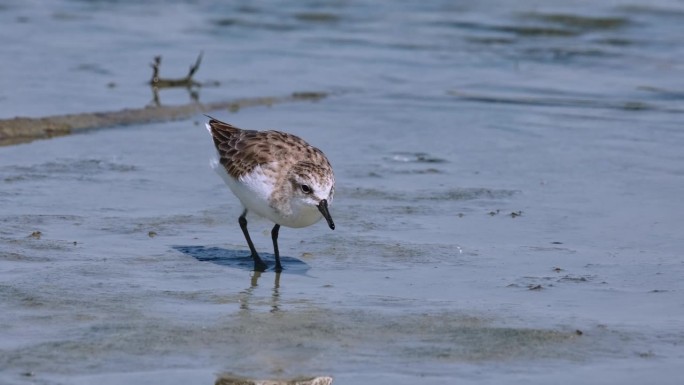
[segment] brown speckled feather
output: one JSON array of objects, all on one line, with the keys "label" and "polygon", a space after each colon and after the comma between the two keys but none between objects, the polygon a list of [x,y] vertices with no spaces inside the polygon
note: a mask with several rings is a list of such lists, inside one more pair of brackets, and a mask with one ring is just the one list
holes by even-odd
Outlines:
[{"label": "brown speckled feather", "polygon": [[230,176],[237,178],[252,171],[256,166],[275,161],[287,159],[303,171],[312,166],[331,168],[330,164],[321,150],[308,144],[302,139],[294,135],[277,131],[266,131],[242,130],[230,124],[211,118],[209,124],[214,143],[218,152],[220,162],[225,168]]}]

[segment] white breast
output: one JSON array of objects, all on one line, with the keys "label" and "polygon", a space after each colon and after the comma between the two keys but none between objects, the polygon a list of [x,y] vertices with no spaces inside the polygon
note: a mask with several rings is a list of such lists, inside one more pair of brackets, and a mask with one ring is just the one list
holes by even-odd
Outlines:
[{"label": "white breast", "polygon": [[276,180],[260,166],[255,167],[251,172],[236,179],[229,175],[225,169],[217,160],[213,160],[210,165],[218,173],[234,194],[249,211],[283,226],[296,228],[309,226],[323,218],[318,209],[314,206],[300,204],[296,201],[290,201],[282,202],[286,207],[273,208],[271,199]]},{"label": "white breast", "polygon": [[238,180],[229,175],[223,166],[217,161],[213,161],[211,165],[214,170],[218,173],[231,190],[238,198],[246,209],[254,213],[272,220],[277,223],[275,220],[278,216],[269,203],[269,198],[273,190],[274,180],[267,177],[260,166],[258,166],[248,174],[244,175]]}]

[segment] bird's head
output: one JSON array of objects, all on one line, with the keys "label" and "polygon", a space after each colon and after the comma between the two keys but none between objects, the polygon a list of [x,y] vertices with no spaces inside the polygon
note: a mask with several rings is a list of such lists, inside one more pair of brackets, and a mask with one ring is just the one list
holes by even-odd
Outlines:
[{"label": "bird's head", "polygon": [[335,182],[333,173],[329,165],[319,165],[309,162],[299,162],[292,168],[289,179],[292,185],[293,197],[297,205],[301,207],[315,208],[326,220],[330,228],[334,230],[335,225],[329,212],[328,206],[331,205],[334,194],[334,186]]}]

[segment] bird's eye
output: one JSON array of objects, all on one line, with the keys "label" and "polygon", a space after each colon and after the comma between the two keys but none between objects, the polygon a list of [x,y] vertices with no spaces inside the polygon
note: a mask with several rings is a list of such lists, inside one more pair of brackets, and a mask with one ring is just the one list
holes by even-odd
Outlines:
[{"label": "bird's eye", "polygon": [[302,184],[301,187],[302,192],[306,194],[311,194],[312,192],[312,191],[311,187],[305,184]]}]

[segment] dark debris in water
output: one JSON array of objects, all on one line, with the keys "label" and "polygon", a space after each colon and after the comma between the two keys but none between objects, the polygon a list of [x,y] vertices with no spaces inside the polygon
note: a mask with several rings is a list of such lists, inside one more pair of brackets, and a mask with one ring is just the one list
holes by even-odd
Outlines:
[{"label": "dark debris in water", "polygon": [[532,13],[523,14],[522,18],[526,19],[537,20],[570,28],[580,31],[611,30],[621,28],[629,24],[629,19],[621,17],[612,17],[608,16],[602,17],[586,16],[574,14],[550,13]]},{"label": "dark debris in water", "polygon": [[[560,13],[542,13],[532,12],[519,15],[521,23],[500,25],[466,21],[453,21],[441,23],[443,26],[473,31],[493,32],[504,33],[520,38],[575,37],[587,33],[598,31],[616,30],[627,26],[630,22],[628,18],[611,16],[599,17]],[[516,41],[503,37],[481,37],[480,40],[470,40],[487,44],[510,44]]]},{"label": "dark debris in water", "polygon": [[228,28],[242,28],[250,30],[260,30],[282,32],[293,31],[297,29],[297,25],[293,20],[281,19],[272,22],[254,18],[247,16],[248,17],[236,18],[229,17],[227,18],[221,18],[213,20],[210,23],[217,27]]},{"label": "dark debris in water", "polygon": [[526,37],[570,37],[579,35],[579,32],[570,29],[535,26],[499,26],[499,27],[492,28],[497,31],[512,33],[519,36]]},{"label": "dark debris in water", "polygon": [[428,154],[423,152],[395,152],[389,157],[384,159],[392,162],[407,163],[447,163],[447,160],[437,157]]},{"label": "dark debris in water", "polygon": [[231,18],[221,18],[219,19],[213,20],[213,24],[220,27],[227,27],[236,25],[239,23],[237,19]]},{"label": "dark debris in water", "polygon": [[495,32],[500,32],[512,34],[521,37],[570,37],[578,35],[580,33],[570,28],[558,27],[519,25],[499,25],[471,22],[456,21],[454,22],[448,22],[440,23],[444,26],[454,28],[474,31]]},{"label": "dark debris in water", "polygon": [[300,21],[314,23],[334,23],[340,21],[340,16],[331,13],[323,12],[301,12],[303,13],[298,13],[293,16]]},{"label": "dark debris in water", "polygon": [[515,43],[517,40],[513,38],[495,37],[475,36],[470,37],[466,37],[466,40],[476,44],[491,45],[509,45]]},{"label": "dark debris in water", "polygon": [[[521,216],[522,216],[523,212],[520,210],[516,211],[513,211],[506,215],[512,217],[510,218],[515,218]],[[501,210],[500,209],[496,209],[496,210],[489,211],[487,214],[491,216],[495,216],[499,214],[500,214]]]},{"label": "dark debris in water", "polygon": [[[577,283],[577,284],[594,282],[597,276],[589,275],[578,275],[566,274],[561,277],[555,276],[542,276],[534,277],[530,276],[522,277],[515,282],[508,285],[507,287],[516,288],[520,288],[524,287],[528,290],[537,291],[568,283]],[[564,271],[564,270],[558,267],[554,267],[552,271],[558,274]]]},{"label": "dark debris in water", "polygon": [[633,40],[628,39],[624,38],[611,37],[609,38],[601,38],[593,40],[592,41],[599,44],[604,44],[604,45],[620,47],[629,46],[636,44],[637,43]]},{"label": "dark debris in water", "polygon": [[75,69],[76,71],[80,71],[94,73],[100,75],[112,75],[112,73],[108,70],[100,66],[99,64],[95,63],[80,63]]},{"label": "dark debris in water", "polygon": [[447,91],[447,93],[461,100],[485,103],[520,105],[547,107],[571,107],[601,109],[611,109],[627,111],[658,111],[674,113],[684,113],[684,109],[680,108],[674,108],[636,100],[612,101],[605,99],[601,99],[598,95],[595,99],[574,97],[543,97],[523,95],[483,94],[464,92],[455,90]]},{"label": "dark debris in water", "polygon": [[293,99],[310,100],[314,101],[322,99],[328,96],[328,94],[324,92],[306,91],[301,91],[297,92],[293,92],[292,95]]},{"label": "dark debris in water", "polygon": [[557,280],[557,282],[569,282],[582,283],[590,281],[590,280],[595,277],[587,276],[579,276],[565,275]]}]

